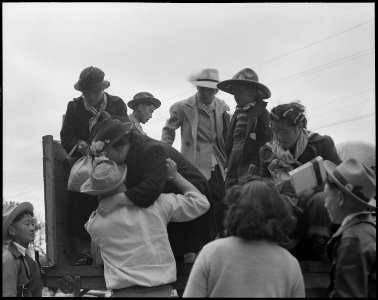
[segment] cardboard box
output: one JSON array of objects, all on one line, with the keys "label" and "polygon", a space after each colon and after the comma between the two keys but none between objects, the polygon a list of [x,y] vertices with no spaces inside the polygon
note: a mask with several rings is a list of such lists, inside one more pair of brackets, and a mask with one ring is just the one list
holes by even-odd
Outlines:
[{"label": "cardboard box", "polygon": [[289,172],[290,179],[296,195],[298,195],[302,192],[308,189],[313,188],[323,183],[324,183],[326,176],[326,172],[324,166],[324,162],[322,157],[319,156],[314,159]]}]

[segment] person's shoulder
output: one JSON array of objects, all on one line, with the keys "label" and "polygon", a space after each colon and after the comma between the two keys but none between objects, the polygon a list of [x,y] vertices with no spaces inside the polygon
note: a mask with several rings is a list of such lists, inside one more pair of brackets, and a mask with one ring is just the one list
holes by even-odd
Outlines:
[{"label": "person's shoulder", "polygon": [[331,137],[327,135],[321,135],[318,133],[314,132],[310,132],[309,143],[321,143],[327,145],[334,145],[334,141],[333,141],[332,137]]},{"label": "person's shoulder", "polygon": [[225,111],[230,111],[230,108],[228,104],[222,99],[215,97],[215,101],[216,105],[218,105],[224,108]]},{"label": "person's shoulder", "polygon": [[123,103],[124,103],[123,99],[121,97],[113,95],[111,95],[107,93],[106,92],[107,98],[107,100],[114,103],[121,101]]}]

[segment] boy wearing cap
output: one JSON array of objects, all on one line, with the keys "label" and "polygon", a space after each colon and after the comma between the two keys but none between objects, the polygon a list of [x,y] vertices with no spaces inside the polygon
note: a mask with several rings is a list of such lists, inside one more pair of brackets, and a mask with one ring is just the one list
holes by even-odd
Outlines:
[{"label": "boy wearing cap", "polygon": [[140,123],[146,124],[152,116],[155,109],[159,108],[162,103],[151,94],[147,92],[140,92],[135,95],[132,100],[127,103],[128,107],[134,111],[129,116],[130,121],[133,123],[138,132],[142,134],[142,135],[146,135]]},{"label": "boy wearing cap", "polygon": [[41,276],[42,270],[38,258],[38,251],[34,251],[30,244],[35,239],[35,226],[33,216],[33,205],[27,201],[19,204],[10,204],[3,208],[3,263],[2,261],[3,272],[2,287],[3,285],[2,297],[42,297],[42,292],[43,284]]},{"label": "boy wearing cap", "polygon": [[216,97],[218,91],[217,84],[219,81],[219,74],[217,69],[203,69],[199,73],[191,75],[189,80],[197,89],[197,93],[187,99],[174,103],[170,108],[170,116],[162,130],[162,136],[161,140],[172,146],[175,139],[175,133],[178,128],[181,128],[181,153],[194,165],[201,171],[208,181],[214,205],[217,229],[218,234],[222,237],[224,230],[223,220],[225,209],[225,205],[223,201],[225,193],[224,181],[225,177],[226,157],[225,148],[225,136],[230,123],[229,106],[222,100]]},{"label": "boy wearing cap", "polygon": [[253,175],[259,175],[259,149],[274,136],[269,126],[269,113],[266,108],[267,103],[262,100],[270,98],[271,94],[270,90],[264,85],[260,83],[257,74],[252,69],[246,68],[237,73],[232,79],[223,81],[218,83],[217,87],[224,92],[234,95],[237,106],[231,120],[231,124],[227,133],[225,141],[225,146],[227,158],[227,172],[225,182],[227,189],[238,183],[238,179],[249,171]]},{"label": "boy wearing cap", "polygon": [[[74,89],[82,93],[80,97],[74,99],[67,104],[67,109],[60,133],[60,137],[62,145],[69,154],[72,150],[72,158],[80,158],[88,153],[89,145],[91,138],[95,133],[97,123],[102,120],[111,118],[115,116],[122,116],[128,118],[126,105],[120,97],[111,95],[103,91],[110,86],[110,81],[104,80],[105,74],[101,69],[91,66],[84,69],[80,74],[79,79],[74,86]],[[67,228],[69,234],[72,238],[76,249],[79,254],[74,265],[88,265],[92,263],[92,259],[90,253],[90,238],[84,227],[85,223],[92,211],[96,209],[94,197],[75,192],[69,191],[67,192],[69,211],[71,212],[68,216]]]},{"label": "boy wearing cap", "polygon": [[324,190],[326,194],[325,205],[333,222],[341,225],[328,243],[328,254],[332,262],[330,274],[331,278],[331,283],[329,289],[329,297],[376,298],[376,224],[372,216],[371,211],[376,209],[376,203],[374,198],[376,193],[376,176],[372,170],[356,160],[352,158],[343,162],[338,166],[332,162],[326,160],[324,164],[328,175]]},{"label": "boy wearing cap", "polygon": [[[203,214],[208,210],[210,205],[205,196],[200,193],[198,189],[177,172],[177,166],[173,160],[167,159],[168,176],[181,191],[181,195],[169,194],[161,194],[153,204],[146,208],[138,207],[130,201],[125,205],[103,217],[94,211],[85,226],[91,236],[94,243],[99,245],[104,262],[104,275],[107,288],[112,290],[112,297],[169,297],[172,293],[172,288],[170,284],[176,281],[176,264],[168,238],[167,223],[171,221],[180,222],[191,220]],[[127,191],[124,182],[127,171],[126,163],[118,164],[111,160],[96,160],[91,176],[81,187],[81,192],[101,196],[103,201],[109,201],[104,197]]]}]

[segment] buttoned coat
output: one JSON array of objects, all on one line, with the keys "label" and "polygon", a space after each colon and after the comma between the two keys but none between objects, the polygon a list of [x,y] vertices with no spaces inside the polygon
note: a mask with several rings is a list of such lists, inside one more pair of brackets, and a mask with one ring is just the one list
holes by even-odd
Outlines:
[{"label": "buttoned coat", "polygon": [[[175,137],[175,130],[181,127],[181,152],[187,160],[188,160],[194,165],[209,179],[211,174],[212,154],[212,146],[203,145],[199,158],[199,163],[196,164],[196,156],[198,147],[197,143],[198,121],[198,115],[197,94],[185,100],[180,101],[172,105],[170,109],[170,116],[162,130],[162,136],[161,140],[171,145],[173,144]],[[228,105],[222,100],[216,97],[214,101],[215,111],[216,143],[221,153],[219,153],[218,162],[224,170],[226,164],[225,141],[225,136],[229,127],[230,121],[230,115],[226,112],[230,110]]]},{"label": "buttoned coat", "polygon": [[332,262],[330,274],[331,278],[330,291],[330,297],[345,298],[376,298],[376,226],[370,214],[361,214],[354,217],[339,228],[329,241],[327,247],[328,255]]}]

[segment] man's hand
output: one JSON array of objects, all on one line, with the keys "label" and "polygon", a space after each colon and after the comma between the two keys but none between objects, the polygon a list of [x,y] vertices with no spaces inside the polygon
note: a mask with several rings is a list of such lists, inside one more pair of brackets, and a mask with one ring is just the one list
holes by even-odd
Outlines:
[{"label": "man's hand", "polygon": [[172,159],[168,158],[166,160],[167,171],[167,176],[168,180],[172,180],[176,177],[177,173],[177,164]]},{"label": "man's hand", "polygon": [[122,192],[107,197],[100,200],[99,205],[97,209],[97,213],[103,217],[104,217],[109,213],[114,210],[120,207],[120,206],[124,206],[128,204],[127,198],[124,192]]},{"label": "man's hand", "polygon": [[78,149],[83,156],[87,155],[89,151],[89,145],[86,141],[82,140],[80,141],[79,141],[78,145]]}]

